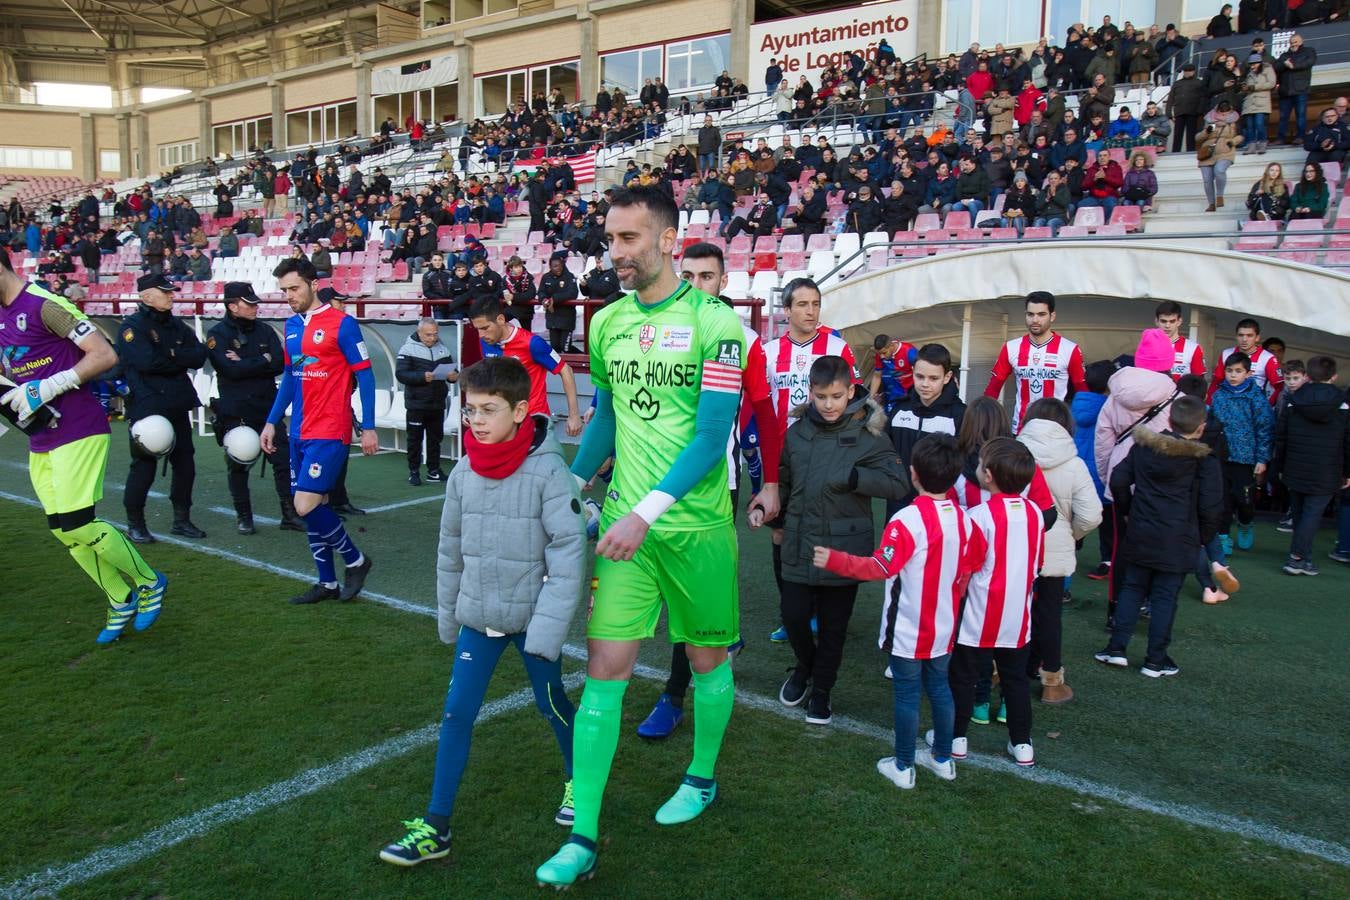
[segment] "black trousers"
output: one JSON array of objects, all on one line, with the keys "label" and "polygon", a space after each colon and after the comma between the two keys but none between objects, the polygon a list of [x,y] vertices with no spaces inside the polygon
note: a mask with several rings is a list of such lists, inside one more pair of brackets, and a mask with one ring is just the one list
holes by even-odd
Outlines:
[{"label": "black trousers", "polygon": [[[195,480],[195,457],[192,427],[188,411],[166,416],[174,428],[175,446],[167,458],[172,470],[170,496],[174,511],[186,511],[191,505],[193,485]],[[133,448],[133,453],[124,493],[124,506],[130,512],[143,513],[149,492],[155,479],[159,460],[141,458]]]},{"label": "black trousers", "polygon": [[949,680],[955,704],[954,737],[965,737],[975,700],[975,688],[982,660],[992,659],[997,665],[1000,676],[1000,688],[1006,707],[1009,736],[1013,744],[1030,743],[1031,725],[1031,709],[1029,681],[1027,675],[1027,659],[1030,645],[1015,649],[1001,648],[975,648],[958,644],[954,649],[949,667]]},{"label": "black trousers", "polygon": [[576,325],[569,328],[548,328],[550,346],[556,351],[560,353],[572,352],[571,337]]},{"label": "black trousers", "polygon": [[[275,447],[273,453],[264,455],[271,467],[275,491],[280,501],[285,502],[291,499],[290,480],[289,442],[286,428],[282,425],[276,429],[274,440]],[[242,466],[226,456],[227,484],[236,513],[240,515],[251,515],[252,511],[249,483],[252,466]],[[260,432],[266,422],[251,422],[239,419],[218,418],[215,427],[219,441],[229,429],[241,424]]]},{"label": "black trousers", "polygon": [[1194,152],[1196,148],[1196,137],[1202,117],[1198,115],[1175,115],[1174,120],[1174,125],[1172,143],[1172,152],[1178,152],[1182,150],[1184,140],[1184,147],[1187,152]]},{"label": "black trousers", "polygon": [[[798,669],[811,678],[814,691],[828,694],[833,688],[841,662],[848,624],[855,604],[858,584],[835,586],[813,586],[783,581],[780,608],[783,624],[796,657]],[[812,635],[810,623],[813,613],[817,619],[817,635]]]},{"label": "black trousers", "polygon": [[1062,612],[1065,579],[1061,576],[1041,576],[1035,582],[1031,614],[1031,630],[1028,661],[1026,670],[1029,677],[1036,674],[1040,668],[1050,672],[1058,671],[1062,666],[1061,650],[1062,640]]},{"label": "black trousers", "polygon": [[408,434],[407,460],[410,471],[417,472],[422,464],[423,444],[425,440],[426,462],[429,470],[439,470],[444,429],[444,410],[406,410],[406,426]]},{"label": "black trousers", "polygon": [[1226,534],[1230,531],[1235,514],[1239,524],[1252,524],[1255,512],[1255,500],[1254,495],[1255,477],[1252,463],[1224,462],[1222,466],[1225,484],[1224,511],[1218,534]]}]

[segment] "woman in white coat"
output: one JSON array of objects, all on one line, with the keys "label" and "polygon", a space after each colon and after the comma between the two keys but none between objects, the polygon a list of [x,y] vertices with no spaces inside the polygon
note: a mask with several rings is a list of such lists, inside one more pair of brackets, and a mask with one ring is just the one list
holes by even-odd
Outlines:
[{"label": "woman in white coat", "polygon": [[1042,702],[1056,704],[1070,701],[1074,694],[1065,682],[1061,654],[1062,635],[1061,618],[1066,577],[1073,575],[1076,565],[1076,543],[1097,528],[1101,521],[1102,507],[1089,471],[1077,452],[1073,437],[1074,425],[1069,407],[1059,399],[1045,398],[1033,403],[1026,411],[1018,440],[1030,449],[1045,478],[1056,505],[1057,518],[1046,536],[1043,565],[1036,581],[1032,607],[1030,672],[1038,671],[1043,689]]}]

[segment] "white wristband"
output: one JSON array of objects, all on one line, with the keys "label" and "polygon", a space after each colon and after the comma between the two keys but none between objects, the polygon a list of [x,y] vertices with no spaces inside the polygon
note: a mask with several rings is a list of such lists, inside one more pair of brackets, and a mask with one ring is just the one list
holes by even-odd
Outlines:
[{"label": "white wristband", "polygon": [[676,502],[677,498],[665,492],[653,490],[647,495],[633,508],[632,512],[636,514],[650,526]]}]

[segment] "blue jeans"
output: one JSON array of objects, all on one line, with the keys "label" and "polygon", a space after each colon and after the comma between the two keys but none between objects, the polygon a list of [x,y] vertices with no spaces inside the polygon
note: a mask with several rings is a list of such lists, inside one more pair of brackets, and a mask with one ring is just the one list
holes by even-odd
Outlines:
[{"label": "blue jeans", "polygon": [[1292,136],[1295,141],[1301,140],[1306,128],[1306,122],[1307,94],[1280,97],[1280,118],[1278,136],[1283,137],[1289,134],[1290,112],[1293,111],[1296,130]]},{"label": "blue jeans", "polygon": [[519,651],[535,695],[536,705],[552,728],[562,756],[564,775],[570,780],[572,771],[573,723],[575,712],[562,684],[560,661],[549,661],[525,652],[525,633],[493,637],[461,625],[455,647],[456,655],[440,728],[432,792],[428,813],[450,816],[467,762],[473,726],[483,702],[488,684],[502,654],[510,643]]},{"label": "blue jeans", "polygon": [[928,696],[933,719],[934,732],[933,755],[939,762],[950,758],[954,721],[954,703],[948,678],[949,654],[922,661],[891,655],[890,666],[893,677],[895,748],[896,768],[901,769],[913,766],[919,727],[920,690]]},{"label": "blue jeans", "polygon": [[1110,642],[1110,647],[1124,651],[1128,646],[1143,602],[1147,598],[1151,611],[1148,632],[1148,648],[1146,661],[1160,663],[1166,657],[1177,607],[1177,597],[1186,574],[1178,572],[1164,572],[1150,569],[1126,562],[1116,604],[1114,626]]},{"label": "blue jeans", "polygon": [[1217,587],[1212,574],[1211,567],[1212,562],[1225,563],[1221,542],[1217,535],[1198,551],[1195,575],[1202,588],[1216,589]]},{"label": "blue jeans", "polygon": [[1331,494],[1313,495],[1290,490],[1290,503],[1293,532],[1290,549],[1290,556],[1302,559],[1310,559],[1312,555],[1312,545],[1324,511],[1332,498]]},{"label": "blue jeans", "polygon": [[1037,217],[1034,222],[1034,227],[1050,227],[1053,236],[1057,236],[1059,228],[1066,224],[1065,219],[1058,217]]},{"label": "blue jeans", "polygon": [[1091,207],[1103,207],[1105,219],[1108,223],[1115,208],[1118,204],[1118,198],[1112,197],[1097,198],[1090,196],[1084,196],[1083,200],[1078,204],[1078,208]]},{"label": "blue jeans", "polygon": [[713,170],[717,170],[718,157],[718,153],[708,153],[706,154],[700,154],[698,158],[698,164],[700,171]]},{"label": "blue jeans", "polygon": [[1244,124],[1244,137],[1248,148],[1259,142],[1267,141],[1267,113],[1253,113],[1246,116]]},{"label": "blue jeans", "polygon": [[1026,221],[1026,216],[1005,217],[1002,220],[1004,227],[1011,227],[1015,229],[1019,238],[1022,237]]},{"label": "blue jeans", "polygon": [[951,211],[969,211],[973,228],[980,212],[985,208],[984,203],[978,200],[971,199],[954,203],[950,206]]}]

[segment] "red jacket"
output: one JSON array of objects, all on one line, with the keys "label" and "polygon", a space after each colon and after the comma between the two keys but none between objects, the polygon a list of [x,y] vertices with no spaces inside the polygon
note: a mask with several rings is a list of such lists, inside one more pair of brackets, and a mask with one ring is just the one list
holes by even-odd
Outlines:
[{"label": "red jacket", "polygon": [[[1124,178],[1122,169],[1116,161],[1111,160],[1103,170],[1097,163],[1090,164],[1084,172],[1083,183],[1086,193],[1094,198],[1101,199],[1108,197],[1119,198]],[[1099,170],[1104,171],[1105,177],[1101,182],[1097,181],[1096,176]]]},{"label": "red jacket", "polygon": [[1016,97],[1014,113],[1014,118],[1019,126],[1026,126],[1030,121],[1032,112],[1037,109],[1046,110],[1046,102],[1042,93],[1034,87],[1023,89]]},{"label": "red jacket", "polygon": [[985,94],[993,91],[995,82],[994,76],[988,72],[981,72],[977,70],[970,75],[967,80],[967,87],[973,98],[979,103],[984,99]]}]

